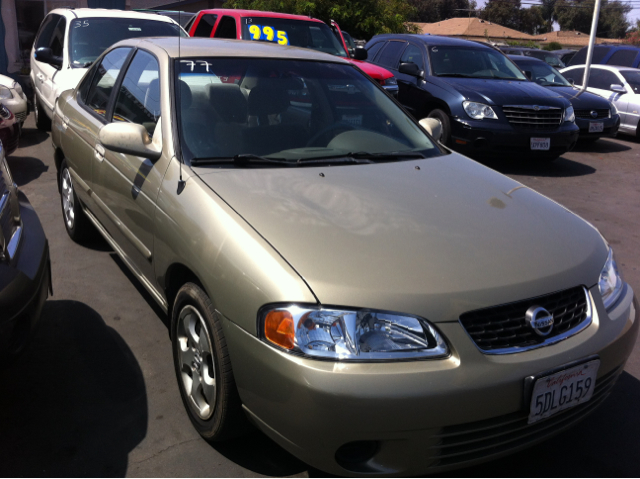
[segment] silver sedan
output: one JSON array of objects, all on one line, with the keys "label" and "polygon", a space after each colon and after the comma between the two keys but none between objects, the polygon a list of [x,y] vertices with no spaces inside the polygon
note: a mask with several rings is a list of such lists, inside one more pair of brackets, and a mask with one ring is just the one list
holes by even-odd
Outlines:
[{"label": "silver sedan", "polygon": [[[587,91],[601,96],[612,102],[617,108],[621,121],[619,132],[638,136],[638,125],[640,118],[640,70],[628,67],[605,65],[592,65]],[[584,65],[577,65],[560,70],[567,80],[572,80],[577,85],[582,85],[584,73]]]}]

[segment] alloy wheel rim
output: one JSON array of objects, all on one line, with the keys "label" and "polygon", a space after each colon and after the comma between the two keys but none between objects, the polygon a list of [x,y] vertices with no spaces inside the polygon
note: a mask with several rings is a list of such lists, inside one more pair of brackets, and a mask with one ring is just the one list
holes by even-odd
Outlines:
[{"label": "alloy wheel rim", "polygon": [[69,229],[73,229],[75,220],[74,203],[73,187],[69,171],[66,167],[62,175],[61,187],[63,212],[66,225]]},{"label": "alloy wheel rim", "polygon": [[190,404],[201,419],[205,420],[211,417],[215,408],[216,394],[215,362],[207,328],[204,320],[196,308],[189,305],[183,308],[178,316],[177,345],[180,372],[183,389],[189,399]]}]

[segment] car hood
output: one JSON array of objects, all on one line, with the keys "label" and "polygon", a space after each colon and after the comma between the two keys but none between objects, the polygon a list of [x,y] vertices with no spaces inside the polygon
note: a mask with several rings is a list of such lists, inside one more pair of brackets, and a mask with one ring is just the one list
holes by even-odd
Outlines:
[{"label": "car hood", "polygon": [[344,58],[354,64],[372,78],[376,80],[380,80],[389,78],[394,75],[388,70],[379,66],[363,61],[357,60],[350,58]]},{"label": "car hood", "polygon": [[579,89],[571,87],[548,87],[546,88],[551,89],[569,100],[575,109],[603,109],[610,108],[610,102],[604,98],[600,96],[586,91],[576,98],[574,96],[578,93]]},{"label": "car hood", "polygon": [[529,81],[515,81],[461,78],[433,77],[436,83],[441,82],[453,88],[461,94],[468,100],[497,105],[539,105],[564,107],[569,106],[560,94]]},{"label": "car hood", "polygon": [[591,286],[596,284],[607,256],[607,248],[597,229],[563,207],[517,182],[458,154],[429,159],[367,165],[300,168],[227,170],[195,168],[200,178],[266,239],[304,279],[322,304],[372,308],[420,315],[435,322],[454,321],[465,311],[532,297],[579,285]]}]

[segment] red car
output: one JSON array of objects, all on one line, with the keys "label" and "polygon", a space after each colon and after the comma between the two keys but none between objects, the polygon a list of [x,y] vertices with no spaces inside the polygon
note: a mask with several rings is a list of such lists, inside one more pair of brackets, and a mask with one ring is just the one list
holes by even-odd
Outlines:
[{"label": "red car", "polygon": [[20,126],[12,112],[8,108],[1,104],[0,105],[0,139],[6,157],[15,151],[17,147],[20,134]]},{"label": "red car", "polygon": [[368,53],[362,48],[356,48],[354,58],[349,57],[348,49],[341,31],[336,22],[332,21],[330,27],[320,20],[304,16],[271,12],[230,9],[212,9],[199,11],[191,22],[187,24],[186,29],[191,37],[205,37],[239,39],[253,41],[267,41],[299,47],[308,48],[343,57],[352,62],[396,97],[398,89],[397,81],[392,73],[381,67],[365,62]]}]

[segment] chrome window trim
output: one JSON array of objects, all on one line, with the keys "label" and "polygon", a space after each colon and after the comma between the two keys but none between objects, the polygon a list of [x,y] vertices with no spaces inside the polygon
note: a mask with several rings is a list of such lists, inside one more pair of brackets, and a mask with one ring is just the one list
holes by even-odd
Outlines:
[{"label": "chrome window trim", "polygon": [[[557,336],[552,337],[538,344],[522,347],[513,347],[490,350],[485,350],[479,347],[477,343],[473,339],[459,319],[459,324],[472,342],[483,354],[490,355],[503,355],[523,352],[549,346],[555,344],[571,337],[585,329],[592,323],[593,317],[593,299],[589,291],[583,286],[582,288],[585,295],[587,309],[585,319],[580,323],[571,329]],[[496,307],[501,305],[494,305]]]},{"label": "chrome window trim", "polygon": [[9,195],[10,195],[9,191],[5,191],[0,199],[0,217],[1,217],[7,204],[8,204]]}]

